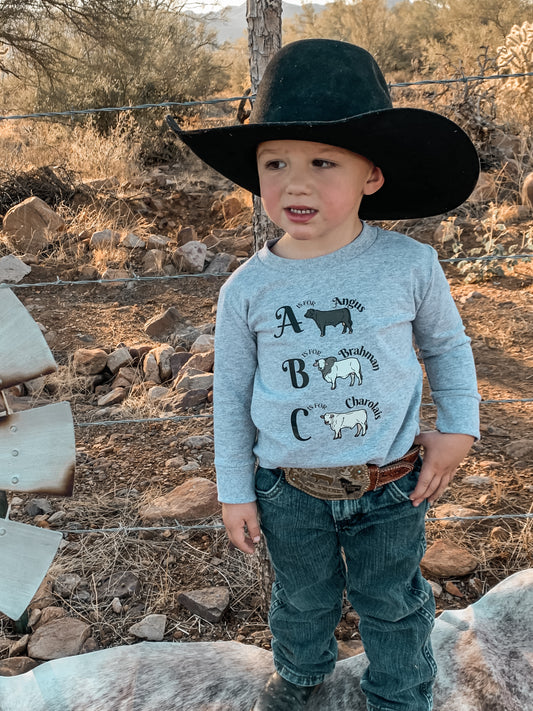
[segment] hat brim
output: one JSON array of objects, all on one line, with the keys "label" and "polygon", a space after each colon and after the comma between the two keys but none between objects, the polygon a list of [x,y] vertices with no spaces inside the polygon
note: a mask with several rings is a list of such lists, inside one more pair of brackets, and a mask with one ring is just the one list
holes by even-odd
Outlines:
[{"label": "hat brim", "polygon": [[426,217],[443,213],[453,209],[465,201],[475,187],[479,174],[479,161],[476,150],[467,134],[454,122],[439,114],[421,109],[409,108],[390,108],[332,122],[302,123],[275,123],[237,125],[183,132],[169,116],[169,126],[190,149],[206,163],[233,182],[259,196],[260,190],[256,159],[257,146],[264,141],[289,139],[318,142],[342,147],[364,156],[380,167],[385,178],[384,184],[377,193],[363,198],[359,214],[362,218],[380,220]]}]

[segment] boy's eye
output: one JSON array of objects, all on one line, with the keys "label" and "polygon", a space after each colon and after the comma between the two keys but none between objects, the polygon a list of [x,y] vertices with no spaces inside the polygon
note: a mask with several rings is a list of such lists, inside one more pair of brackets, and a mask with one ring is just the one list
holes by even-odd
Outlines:
[{"label": "boy's eye", "polygon": [[269,170],[278,170],[285,167],[286,165],[285,161],[279,160],[270,160],[265,163],[265,168]]},{"label": "boy's eye", "polygon": [[331,161],[323,159],[315,159],[311,162],[314,167],[323,168],[329,168],[334,166],[335,164]]}]

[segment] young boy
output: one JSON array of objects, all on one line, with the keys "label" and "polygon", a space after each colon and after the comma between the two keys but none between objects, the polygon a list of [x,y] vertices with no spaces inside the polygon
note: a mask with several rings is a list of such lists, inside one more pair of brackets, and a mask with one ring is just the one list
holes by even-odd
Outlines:
[{"label": "young boy", "polygon": [[[435,608],[431,589],[418,568],[425,549],[424,519],[427,508],[442,493],[478,435],[478,398],[472,352],[434,250],[405,236],[365,224],[360,218],[389,219],[420,217],[444,212],[464,202],[475,185],[479,168],[475,149],[459,127],[436,113],[410,108],[393,108],[385,80],[371,55],[354,45],[330,40],[305,40],[285,46],[271,61],[261,83],[249,125],[183,132],[170,120],[171,127],[203,160],[240,185],[262,196],[266,212],[286,234],[265,246],[232,275],[221,289],[216,327],[215,406],[215,461],[223,517],[230,540],[243,552],[252,554],[263,530],[276,574],[269,617],[276,670],[254,706],[255,711],[298,711],[334,667],[337,654],[334,632],[340,618],[344,590],[360,618],[360,631],[369,663],[361,684],[369,711],[426,711],[432,708],[432,685],[436,670],[429,643]],[[438,415],[436,431],[419,434],[422,375],[413,340],[425,365]]]}]

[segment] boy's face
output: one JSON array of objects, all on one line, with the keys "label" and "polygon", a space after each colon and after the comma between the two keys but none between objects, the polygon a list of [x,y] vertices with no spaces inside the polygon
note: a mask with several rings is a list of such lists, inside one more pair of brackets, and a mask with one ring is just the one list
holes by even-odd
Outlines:
[{"label": "boy's face", "polygon": [[276,140],[262,143],[258,146],[257,157],[262,200],[267,214],[286,234],[278,244],[286,248],[284,253],[295,258],[319,256],[336,250],[352,241],[362,229],[358,213],[362,197],[377,191],[383,183],[382,172],[367,159],[348,150],[320,143],[292,140]]}]

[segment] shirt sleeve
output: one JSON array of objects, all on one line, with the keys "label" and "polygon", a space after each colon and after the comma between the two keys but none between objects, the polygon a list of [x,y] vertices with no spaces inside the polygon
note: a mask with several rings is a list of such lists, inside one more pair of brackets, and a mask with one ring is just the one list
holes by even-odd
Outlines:
[{"label": "shirt sleeve", "polygon": [[440,432],[467,434],[479,439],[479,405],[480,397],[478,393],[475,366],[469,338],[466,336],[461,318],[452,297],[449,286],[435,251],[431,248],[432,255],[431,278],[418,306],[413,328],[416,343],[425,366],[433,400],[437,408],[437,418],[436,427]]},{"label": "shirt sleeve", "polygon": [[226,503],[247,503],[255,500],[254,478],[255,458],[253,451],[256,435],[256,430],[250,415],[254,378],[257,365],[256,342],[255,334],[251,332],[247,322],[247,303],[235,287],[235,282],[229,281],[221,289],[218,305],[215,335],[214,404],[215,463],[219,501]]}]

